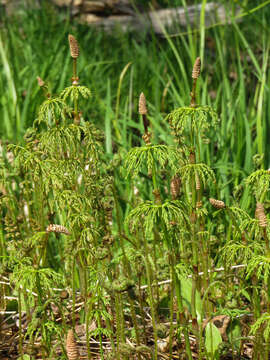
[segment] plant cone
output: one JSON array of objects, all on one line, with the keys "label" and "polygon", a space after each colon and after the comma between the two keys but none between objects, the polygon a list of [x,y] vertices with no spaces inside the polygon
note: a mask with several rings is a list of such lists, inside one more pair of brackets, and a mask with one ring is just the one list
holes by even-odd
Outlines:
[{"label": "plant cone", "polygon": [[257,202],[256,207],[255,215],[256,217],[259,221],[259,226],[263,228],[266,228],[267,226],[267,219],[264,211],[264,207],[262,203]]},{"label": "plant cone", "polygon": [[70,53],[72,58],[74,59],[78,58],[79,54],[79,48],[78,43],[75,37],[74,36],[69,34],[68,37],[70,49]]},{"label": "plant cone", "polygon": [[192,74],[192,78],[194,79],[198,79],[200,75],[201,67],[201,61],[200,57],[197,57],[194,64]]},{"label": "plant cone", "polygon": [[42,87],[46,84],[45,83],[42,79],[41,77],[37,76],[38,85],[41,87]]},{"label": "plant cone", "polygon": [[70,235],[70,233],[67,228],[61,225],[53,224],[51,224],[46,228],[46,232],[62,233],[68,235]]},{"label": "plant cone", "polygon": [[139,114],[144,115],[148,114],[147,113],[146,99],[144,94],[143,91],[140,95],[139,100]]},{"label": "plant cone", "polygon": [[224,202],[220,200],[215,200],[217,199],[210,198],[209,200],[212,206],[213,206],[218,209],[224,209],[226,206]]},{"label": "plant cone", "polygon": [[66,348],[68,360],[78,360],[79,358],[79,353],[76,341],[74,335],[73,330],[71,329],[68,331],[66,343]]},{"label": "plant cone", "polygon": [[181,182],[180,178],[176,175],[172,178],[170,185],[170,192],[173,199],[176,199],[178,197],[180,188]]}]

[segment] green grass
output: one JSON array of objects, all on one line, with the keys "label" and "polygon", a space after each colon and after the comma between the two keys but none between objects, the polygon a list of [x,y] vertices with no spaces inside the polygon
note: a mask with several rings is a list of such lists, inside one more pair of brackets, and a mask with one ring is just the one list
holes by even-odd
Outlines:
[{"label": "green grass", "polygon": [[[88,84],[93,92],[93,100],[83,108],[89,119],[93,119],[99,127],[106,130],[106,138],[113,139],[128,149],[132,143],[139,141],[138,135],[143,129],[136,112],[139,93],[144,91],[151,108],[151,119],[153,126],[163,141],[168,142],[168,126],[162,121],[164,114],[171,109],[188,103],[190,83],[187,75],[192,70],[190,65],[199,54],[205,64],[200,82],[202,104],[212,104],[220,114],[221,126],[217,134],[218,144],[214,143],[210,152],[204,155],[208,162],[217,159],[222,171],[224,179],[233,171],[239,171],[239,182],[242,172],[249,173],[252,168],[252,156],[257,153],[265,153],[265,165],[269,164],[270,159],[264,148],[265,140],[269,135],[269,122],[266,110],[269,96],[268,86],[269,80],[267,62],[269,31],[266,23],[270,8],[266,6],[251,14],[242,18],[241,22],[217,26],[208,30],[204,25],[203,12],[200,21],[200,31],[188,34],[175,37],[156,38],[153,34],[119,34],[107,35],[80,25],[70,24],[66,15],[58,16],[50,7],[30,13],[24,13],[12,22],[7,22],[1,31],[1,39],[0,52],[3,65],[0,76],[2,121],[0,127],[1,138],[12,142],[21,140],[26,129],[32,124],[42,97],[36,82],[36,77],[40,76],[50,84],[52,93],[56,93],[68,83],[71,63],[64,45],[67,33],[73,33],[79,40],[82,50],[79,74],[82,82]],[[252,10],[255,4],[248,4]],[[107,143],[107,150],[112,148]],[[104,122],[104,108],[106,114]]]}]

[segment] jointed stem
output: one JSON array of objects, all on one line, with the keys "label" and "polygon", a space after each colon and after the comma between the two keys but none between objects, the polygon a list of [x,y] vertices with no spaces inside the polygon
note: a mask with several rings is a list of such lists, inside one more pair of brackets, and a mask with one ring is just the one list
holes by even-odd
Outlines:
[{"label": "jointed stem", "polygon": [[21,294],[21,290],[19,287],[18,294],[18,302],[19,320],[19,351],[21,358],[22,360],[23,358],[23,342],[22,325],[22,307]]},{"label": "jointed stem", "polygon": [[191,101],[190,106],[192,107],[196,107],[196,87],[197,79],[193,79],[193,82],[191,94]]},{"label": "jointed stem", "polygon": [[73,77],[76,78],[77,76],[77,60],[75,57],[73,60]]},{"label": "jointed stem", "polygon": [[[80,118],[78,110],[78,100],[75,96],[74,98],[74,124],[79,125],[80,122]],[[75,57],[73,60],[73,73],[72,84],[74,85],[78,85],[77,68],[77,60]]]}]

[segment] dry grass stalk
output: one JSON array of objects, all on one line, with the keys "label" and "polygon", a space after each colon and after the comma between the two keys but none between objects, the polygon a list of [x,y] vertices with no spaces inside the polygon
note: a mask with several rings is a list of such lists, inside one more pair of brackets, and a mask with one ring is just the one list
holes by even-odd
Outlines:
[{"label": "dry grass stalk", "polygon": [[69,34],[68,37],[70,49],[70,53],[72,58],[74,59],[78,58],[79,54],[79,48],[78,43],[75,37],[74,36]]},{"label": "dry grass stalk", "polygon": [[58,233],[64,233],[62,234],[70,235],[70,233],[67,228],[61,225],[53,224],[51,224],[47,226],[46,231],[47,233],[51,232]]},{"label": "dry grass stalk", "polygon": [[147,114],[147,110],[146,99],[144,94],[143,91],[140,95],[139,100],[139,114],[144,115],[146,115]]},{"label": "dry grass stalk", "polygon": [[267,219],[264,211],[264,207],[262,203],[258,202],[257,201],[255,215],[256,217],[259,221],[259,226],[263,228],[266,228],[267,226]]},{"label": "dry grass stalk", "polygon": [[213,206],[218,209],[224,209],[226,206],[224,202],[223,201],[211,198],[209,200],[212,206]]},{"label": "dry grass stalk", "polygon": [[79,358],[79,353],[76,341],[74,335],[73,330],[71,329],[68,331],[66,343],[66,347],[67,355],[69,360],[78,360]]},{"label": "dry grass stalk", "polygon": [[198,79],[200,75],[201,69],[201,61],[200,57],[197,57],[194,64],[192,74],[192,78],[194,79]]}]

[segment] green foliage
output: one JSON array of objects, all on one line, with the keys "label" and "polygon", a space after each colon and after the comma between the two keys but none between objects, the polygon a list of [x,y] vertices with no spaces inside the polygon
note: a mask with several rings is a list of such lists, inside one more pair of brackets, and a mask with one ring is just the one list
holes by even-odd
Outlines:
[{"label": "green foliage", "polygon": [[[244,323],[254,336],[269,339],[269,313],[262,314],[260,296],[266,293],[265,300],[269,308],[269,256],[268,243],[270,228],[261,226],[259,220],[253,218],[253,202],[248,191],[242,185],[244,176],[251,172],[252,156],[268,135],[266,115],[262,113],[265,94],[268,45],[266,36],[254,51],[243,24],[239,27],[233,20],[229,28],[217,26],[209,30],[203,26],[204,0],[201,15],[201,41],[197,42],[191,34],[161,41],[144,42],[142,38],[119,36],[120,40],[97,33],[88,30],[80,40],[88,44],[78,60],[83,70],[79,71],[80,81],[90,82],[95,96],[88,100],[92,94],[87,87],[73,84],[62,90],[70,75],[70,61],[62,40],[69,27],[68,23],[54,32],[55,40],[45,47],[43,35],[36,37],[34,44],[19,41],[18,32],[9,28],[8,41],[0,45],[0,55],[3,61],[5,74],[0,76],[0,88],[5,96],[0,99],[3,120],[0,130],[10,138],[21,139],[25,128],[30,125],[22,143],[2,147],[0,162],[0,202],[3,221],[0,231],[0,305],[5,309],[5,296],[15,295],[20,314],[25,306],[28,322],[27,332],[20,327],[19,341],[37,341],[41,335],[43,358],[55,358],[55,338],[63,348],[66,323],[85,323],[88,358],[91,358],[90,336],[99,342],[101,359],[105,357],[104,337],[111,342],[112,356],[158,358],[158,336],[168,333],[171,358],[175,335],[185,339],[185,356],[191,360],[190,335],[196,336],[200,357],[218,358],[222,340],[217,328],[209,321],[203,333],[203,318],[211,318],[214,312],[228,315],[237,325],[228,331],[229,353],[240,349],[241,324],[236,318],[251,312],[255,314],[256,324]],[[142,83],[148,84],[149,129],[153,144],[134,147],[143,131],[142,123],[133,120],[137,104],[137,96]],[[258,201],[268,210],[269,170],[257,170],[245,180]],[[190,62],[200,51],[204,78],[197,83],[197,107],[183,106],[190,101]],[[41,96],[33,82],[39,73],[48,81],[47,91],[60,93],[59,97],[48,94],[36,117],[36,109]],[[210,65],[204,61],[205,38],[215,40],[215,61]],[[212,216],[206,200],[215,193],[218,199],[225,199],[226,206]],[[63,224],[71,235],[46,231],[49,224]],[[55,295],[55,287],[62,287],[72,294],[66,303]],[[267,154],[258,154],[256,166],[262,168],[269,160]],[[13,49],[21,55],[21,66],[14,56],[14,66],[10,67]],[[177,173],[179,189],[173,189],[169,181]],[[37,34],[32,15],[29,19],[29,33]],[[104,136],[94,123],[101,128],[105,125],[107,154],[104,153]],[[231,273],[230,266],[240,263],[248,265]],[[164,123],[161,115],[176,106],[181,106],[171,112]],[[108,44],[116,44],[117,52],[113,56]],[[166,331],[160,331],[163,321],[170,324]],[[171,146],[171,135],[175,136],[178,147]],[[217,108],[222,121],[218,128],[218,116],[212,105]],[[233,199],[229,193],[234,185],[237,190]],[[79,320],[76,315],[78,300],[81,308]],[[120,64],[124,69],[120,77],[116,75]],[[17,31],[27,31],[23,21]],[[219,265],[225,268],[225,273],[214,269]],[[167,308],[161,313],[162,298]],[[266,16],[258,27],[266,26]],[[255,88],[255,101],[249,101]],[[57,307],[59,311],[57,322],[54,311]],[[214,48],[206,48],[210,57]],[[227,74],[237,74],[235,81]],[[122,168],[122,154],[127,154]],[[168,122],[174,132],[169,135]],[[23,89],[28,89],[24,95],[18,96]],[[14,136],[11,130],[13,125],[17,130]],[[147,340],[141,329],[147,329]],[[46,36],[51,28],[45,25]],[[3,28],[3,33],[5,40],[8,32]],[[137,344],[128,345],[129,338]],[[264,136],[259,124],[264,124]],[[184,48],[180,58],[177,51]],[[101,52],[97,44],[106,50]],[[262,60],[264,70],[259,67]],[[155,200],[149,201],[153,193]]]},{"label": "green foliage", "polygon": [[204,187],[208,184],[210,183],[211,184],[215,183],[215,176],[213,171],[210,167],[205,164],[201,163],[191,164],[193,163],[188,163],[179,168],[178,172],[181,177],[183,181],[190,184],[195,179],[199,179],[202,183]]},{"label": "green foliage", "polygon": [[169,122],[171,127],[177,136],[183,135],[187,136],[189,131],[191,131],[196,134],[204,137],[211,127],[216,127],[218,123],[218,116],[211,106],[199,106],[197,107],[181,107],[173,111],[169,114],[165,120]]},{"label": "green foliage", "polygon": [[244,228],[252,220],[249,214],[244,210],[236,206],[231,206],[226,209],[228,212],[231,218],[235,220],[236,222],[240,227],[240,228],[244,230]]},{"label": "green foliage", "polygon": [[152,170],[156,161],[159,164],[161,169],[165,167],[168,164],[172,169],[176,168],[175,161],[181,161],[179,151],[175,148],[171,146],[161,145],[147,145],[142,147],[136,147],[131,149],[126,156],[124,164],[127,169],[127,176],[132,175],[133,177],[137,176],[138,172],[143,170],[143,169],[146,164],[148,172]]},{"label": "green foliage", "polygon": [[[255,239],[259,240],[261,238],[262,234],[261,228],[257,219],[245,219],[241,224],[241,230],[243,230],[243,231],[249,239]],[[255,246],[260,244],[256,241]]]},{"label": "green foliage", "polygon": [[46,343],[52,336],[53,335],[58,334],[59,336],[63,336],[63,332],[61,328],[56,322],[49,320],[45,321],[47,322],[42,321],[42,312],[47,311],[46,306],[39,306],[41,307],[37,307],[34,313],[31,321],[27,329],[26,336],[29,336],[31,342],[32,341],[37,341],[38,337],[41,335],[46,338]]},{"label": "green foliage", "polygon": [[[186,274],[178,271],[177,275],[178,277],[179,282],[181,283],[182,295],[183,300],[185,308],[187,308],[191,313],[192,293],[192,280],[184,276]],[[196,305],[197,319],[200,324],[202,320],[203,306],[202,300],[198,291],[195,292],[196,301]]]},{"label": "green foliage", "polygon": [[256,242],[252,242],[249,244],[243,243],[242,241],[238,241],[236,242],[234,238],[233,240],[232,240],[228,242],[227,243],[221,251],[221,255],[222,259],[227,261],[227,263],[232,265],[237,263],[242,264],[248,264],[250,260],[254,257],[254,254],[258,254],[262,253],[264,249],[262,245]]},{"label": "green foliage", "polygon": [[84,99],[86,99],[90,98],[91,94],[91,92],[87,87],[83,86],[72,85],[72,86],[66,88],[61,92],[60,97],[61,98],[62,98],[65,103],[67,99],[69,99],[73,102],[77,100],[81,97]]},{"label": "green foliage", "polygon": [[38,114],[37,123],[39,124],[43,121],[46,125],[51,126],[59,123],[64,117],[68,110],[65,101],[60,98],[56,97],[46,99],[40,107]]},{"label": "green foliage", "polygon": [[146,233],[151,233],[155,225],[160,224],[161,220],[163,220],[167,228],[170,228],[170,222],[175,221],[182,225],[187,226],[189,223],[188,218],[186,212],[186,207],[179,199],[174,201],[166,201],[162,204],[156,204],[152,201],[147,201],[139,205],[134,209],[130,212],[125,222],[130,225],[132,232],[140,223],[144,223],[144,228]]},{"label": "green foliage", "polygon": [[258,335],[263,334],[263,336],[266,342],[270,341],[269,340],[270,330],[270,314],[267,312],[261,315],[259,319],[257,319],[255,323],[252,326],[251,324],[250,334],[253,335]]},{"label": "green foliage", "polygon": [[64,280],[61,274],[58,273],[49,268],[43,268],[37,269],[33,267],[31,259],[24,259],[24,263],[20,263],[14,267],[12,275],[11,280],[15,287],[17,289],[21,288],[28,289],[30,292],[29,296],[33,296],[33,292],[37,291],[37,289],[39,286],[42,290],[43,296],[51,292],[54,286],[58,286],[60,287],[64,285]]},{"label": "green foliage", "polygon": [[219,359],[219,346],[222,342],[222,338],[218,329],[213,323],[209,322],[206,326],[205,333],[205,345],[207,353],[214,359]]},{"label": "green foliage", "polygon": [[248,278],[255,274],[258,279],[262,278],[265,284],[268,284],[269,280],[270,272],[270,260],[269,256],[259,255],[254,255],[250,260],[247,266],[247,278]]},{"label": "green foliage", "polygon": [[269,170],[265,170],[261,169],[256,171],[249,175],[249,176],[246,180],[247,186],[248,184],[251,188],[258,202],[259,201],[264,201],[266,195],[268,191],[270,183],[270,174]]}]

